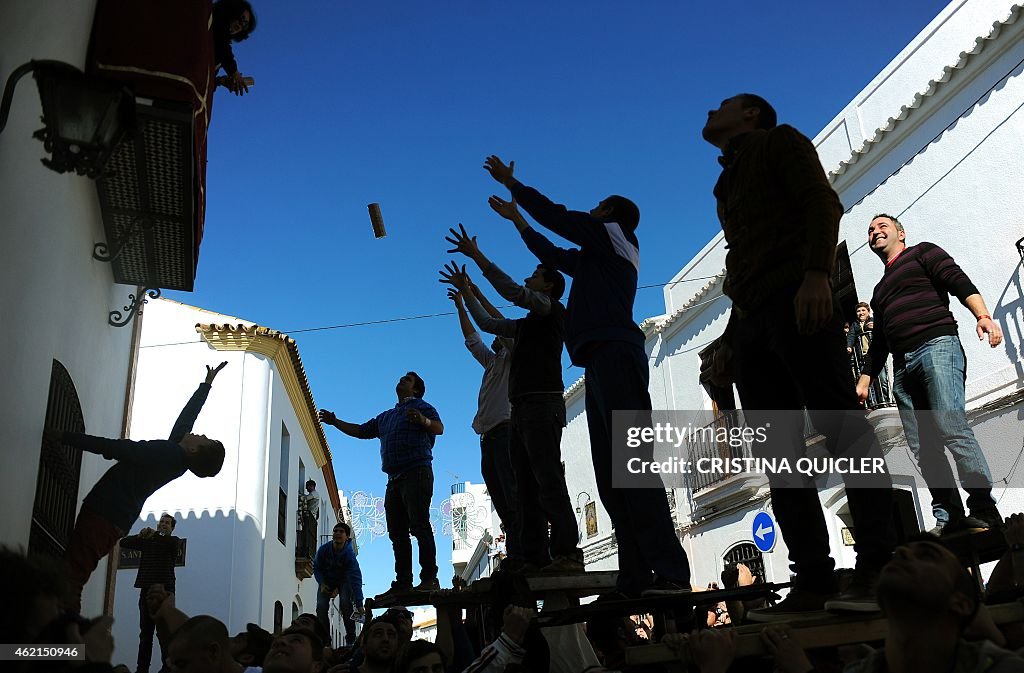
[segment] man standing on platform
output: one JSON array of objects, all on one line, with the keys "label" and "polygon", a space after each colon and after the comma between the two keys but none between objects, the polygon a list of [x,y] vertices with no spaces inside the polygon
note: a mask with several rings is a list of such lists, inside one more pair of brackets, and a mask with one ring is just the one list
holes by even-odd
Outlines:
[{"label": "man standing on platform", "polygon": [[[140,637],[136,673],[148,673],[151,663],[155,625],[146,606],[146,597],[149,587],[155,584],[161,584],[169,593],[175,593],[175,565],[183,540],[172,534],[177,520],[169,514],[164,513],[160,518],[155,531],[148,527],[142,529],[137,535],[127,536],[120,540],[120,546],[125,549],[137,550],[141,552],[141,556],[134,587],[140,590],[139,606],[140,616]],[[160,661],[163,661],[162,651]]]},{"label": "man standing on platform", "polygon": [[[718,109],[710,111],[701,135],[723,152],[718,161],[723,169],[714,189],[719,217],[727,244],[725,292],[734,304],[724,339],[735,354],[736,384],[748,423],[759,410],[807,410],[816,429],[826,437],[826,446],[833,456],[843,455],[855,448],[876,451],[873,430],[863,417],[852,386],[842,318],[833,307],[831,282],[842,204],[828,182],[812,142],[789,125],[777,126],[775,110],[761,96],[740,94],[723,101]],[[873,475],[868,487],[853,487],[847,474],[846,495],[856,534],[856,568],[849,590],[836,599],[835,561],[830,555],[829,534],[817,489],[811,481],[796,485],[771,484],[772,507],[787,545],[794,577],[790,594],[775,606],[748,612],[750,621],[783,620],[822,610],[878,611],[873,595],[879,571],[889,558],[893,543],[891,531],[892,491],[888,473]],[[802,415],[780,418],[770,421],[782,449],[799,456],[805,452]]]},{"label": "man standing on platform", "polygon": [[[425,392],[425,383],[419,375],[411,371],[400,378],[396,386],[397,405],[360,425],[341,420],[330,410],[320,410],[319,417],[322,422],[335,427],[349,436],[360,439],[380,438],[382,469],[389,477],[385,497],[385,514],[389,537],[394,548],[396,578],[387,594],[397,595],[410,590],[427,591],[439,589],[436,549],[429,514],[433,487],[432,450],[437,436],[443,434],[444,428],[436,409],[422,399]],[[413,572],[410,532],[418,541],[421,582],[415,588],[412,584]]]},{"label": "man standing on platform", "polygon": [[[992,478],[987,461],[967,420],[965,408],[966,357],[958,336],[958,326],[949,308],[949,295],[954,295],[975,316],[979,341],[987,335],[992,349],[1002,342],[1001,328],[992,319],[976,286],[943,249],[926,241],[907,248],[905,229],[896,217],[880,213],[872,219],[868,229],[868,244],[886,266],[882,278],[875,287],[871,303],[875,314],[875,330],[866,368],[856,387],[861,400],[867,399],[872,379],[882,374],[890,351],[894,361],[894,393],[908,443],[921,467],[922,475],[931,492],[933,513],[941,531],[948,533],[974,528],[1000,527],[1002,520],[991,494]],[[943,450],[944,445],[952,453],[962,485],[968,494],[969,517],[966,511]]]}]

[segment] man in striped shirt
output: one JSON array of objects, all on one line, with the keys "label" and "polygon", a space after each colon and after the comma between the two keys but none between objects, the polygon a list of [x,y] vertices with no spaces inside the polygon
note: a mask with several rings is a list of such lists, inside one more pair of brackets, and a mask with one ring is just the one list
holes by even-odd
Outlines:
[{"label": "man in striped shirt", "polygon": [[175,564],[182,539],[172,535],[177,520],[169,514],[164,513],[160,518],[155,531],[148,527],[142,529],[138,534],[122,538],[120,544],[122,548],[141,551],[141,558],[134,586],[140,590],[139,608],[140,614],[140,637],[136,673],[145,673],[149,671],[152,655],[155,624],[148,612],[146,604],[146,597],[149,587],[155,584],[162,584],[168,592],[175,593]]},{"label": "man in striped shirt", "polygon": [[[975,317],[979,341],[987,336],[993,349],[1002,342],[1001,329],[992,319],[976,286],[942,248],[924,241],[908,248],[904,227],[894,215],[882,214],[873,217],[868,229],[868,244],[885,265],[884,275],[874,289],[871,305],[874,311],[874,333],[865,368],[856,387],[861,402],[866,399],[871,381],[879,375],[890,352],[894,361],[893,390],[908,443],[920,465],[922,473],[932,495],[932,509],[939,528],[946,534],[967,529],[998,527],[1002,521],[991,494],[992,479],[989,467],[965,415],[966,358],[958,336],[958,326],[949,308],[949,295],[955,296]],[[952,453],[967,499],[970,516],[966,515],[959,491],[941,447],[945,446]]]}]

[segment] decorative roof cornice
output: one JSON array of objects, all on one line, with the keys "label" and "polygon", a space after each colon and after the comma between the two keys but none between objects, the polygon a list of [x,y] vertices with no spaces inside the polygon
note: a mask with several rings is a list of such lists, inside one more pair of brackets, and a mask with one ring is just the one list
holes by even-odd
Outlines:
[{"label": "decorative roof cornice", "polygon": [[[236,351],[257,353],[272,359],[278,371],[318,468],[322,469],[326,466],[331,466],[331,453],[322,427],[318,419],[318,413],[298,350],[295,340],[283,333],[260,325],[197,324],[195,328],[202,338],[218,351]],[[335,484],[325,484],[336,512],[340,505]],[[333,483],[333,466],[329,477],[325,470],[325,479]],[[300,413],[304,408],[307,413]]]},{"label": "decorative roof cornice", "polygon": [[666,329],[682,318],[686,312],[692,309],[717,287],[722,284],[726,276],[726,271],[723,269],[712,278],[699,290],[678,308],[657,324],[654,330],[659,334],[664,333]]},{"label": "decorative roof cornice", "polygon": [[571,398],[582,391],[585,387],[585,376],[581,376],[564,391],[563,396],[564,401],[568,402]]},{"label": "decorative roof cornice", "polygon": [[992,28],[987,35],[979,36],[969,50],[960,53],[958,60],[952,65],[945,66],[938,77],[929,81],[923,90],[915,94],[909,103],[901,107],[896,116],[888,118],[884,125],[876,129],[872,135],[866,139],[860,148],[853,150],[849,158],[840,162],[837,168],[827,173],[828,181],[833,182],[849,168],[894,130],[897,125],[908,118],[912,111],[921,107],[925,99],[934,95],[942,86],[950,81],[956,72],[964,69],[974,57],[981,53],[989,43],[996,40],[1005,27],[1012,25],[1019,19],[1024,5],[1014,3],[1006,19],[992,23]]}]

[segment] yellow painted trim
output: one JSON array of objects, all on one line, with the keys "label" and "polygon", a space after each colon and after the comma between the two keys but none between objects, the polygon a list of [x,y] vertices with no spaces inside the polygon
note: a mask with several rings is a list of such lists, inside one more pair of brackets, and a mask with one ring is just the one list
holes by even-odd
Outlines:
[{"label": "yellow painted trim", "polygon": [[[303,367],[293,340],[281,333],[258,326],[247,327],[242,325],[237,326],[197,325],[196,329],[205,341],[218,351],[252,352],[266,356],[274,362],[306,440],[318,469],[331,462],[331,454],[321,425],[316,415],[316,407],[306,381]],[[292,341],[291,348],[286,341]]]}]

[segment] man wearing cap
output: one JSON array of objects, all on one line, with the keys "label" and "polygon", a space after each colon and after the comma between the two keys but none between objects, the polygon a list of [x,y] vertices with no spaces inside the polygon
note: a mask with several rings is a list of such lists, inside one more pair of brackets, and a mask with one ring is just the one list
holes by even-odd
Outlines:
[{"label": "man wearing cap", "polygon": [[254,623],[247,623],[245,631],[238,633],[230,639],[230,652],[233,659],[245,668],[261,668],[264,664],[265,658],[270,649],[273,639],[272,634]]}]

